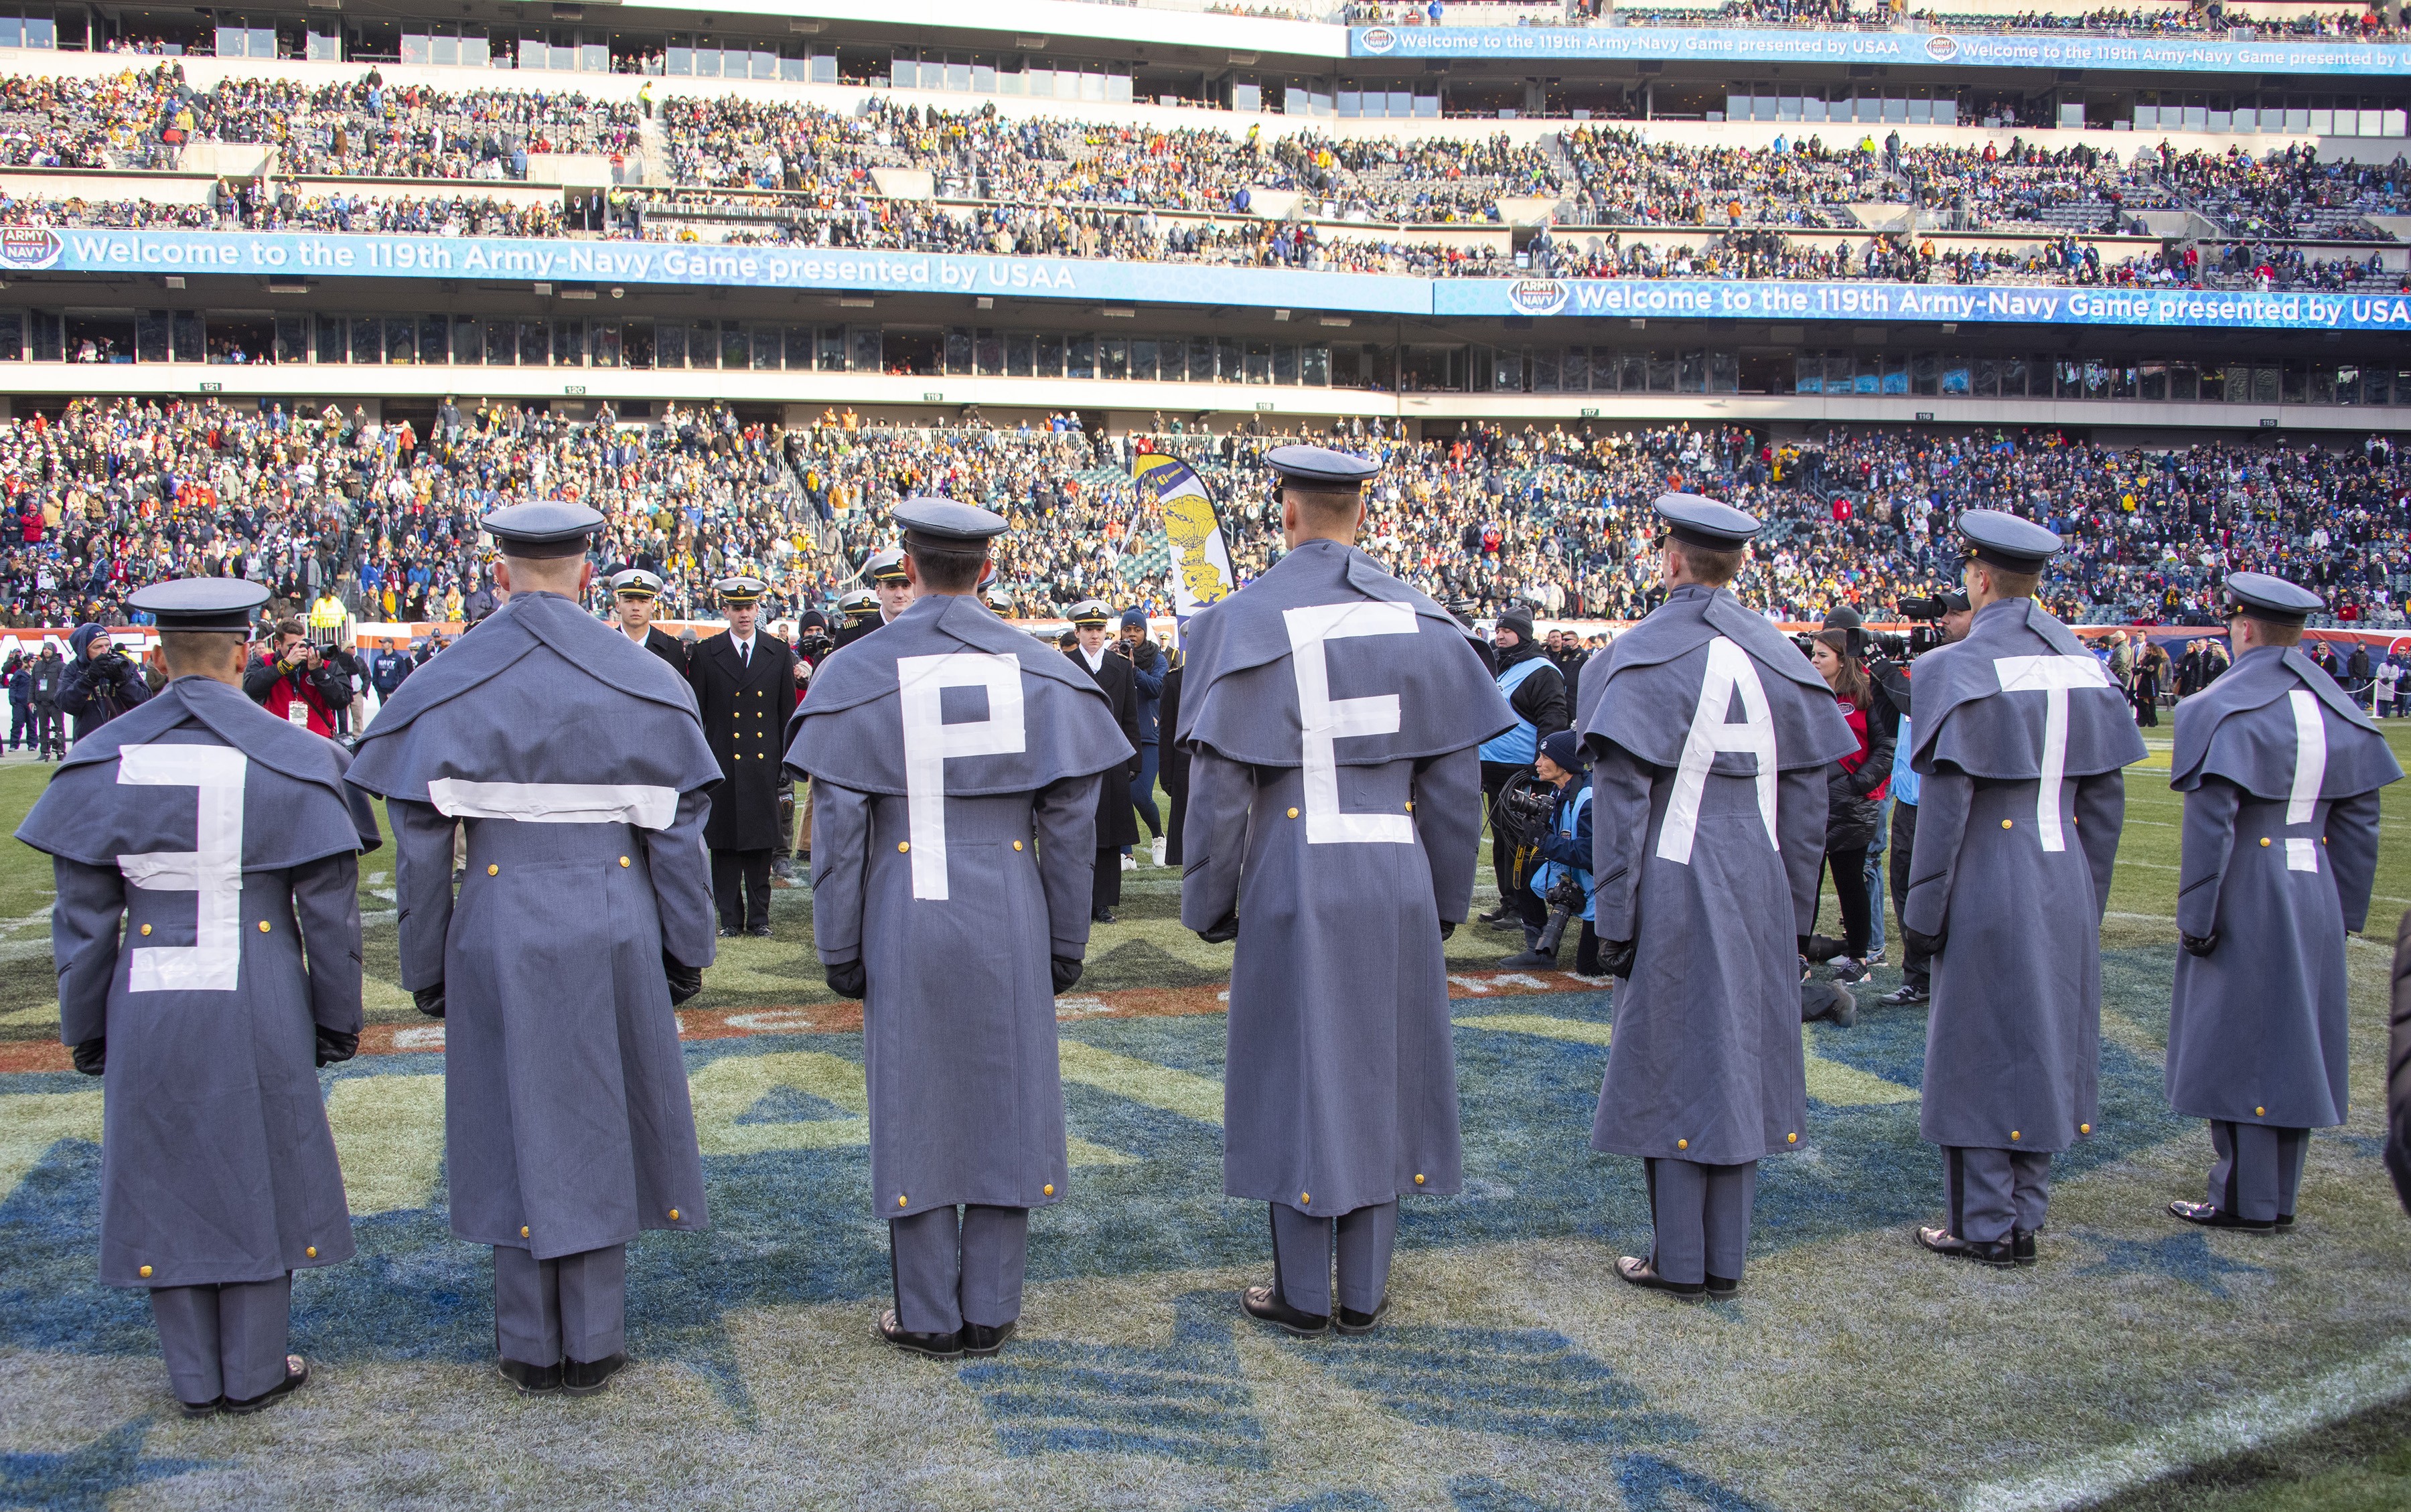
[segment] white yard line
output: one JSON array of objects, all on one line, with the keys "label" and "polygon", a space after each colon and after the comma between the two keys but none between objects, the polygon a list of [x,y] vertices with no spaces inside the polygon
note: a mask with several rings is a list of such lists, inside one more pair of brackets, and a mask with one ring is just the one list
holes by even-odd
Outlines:
[{"label": "white yard line", "polygon": [[2309,1432],[2411,1393],[2411,1338],[2402,1338],[2367,1356],[2315,1378],[2275,1390],[2235,1399],[2194,1418],[2152,1431],[2120,1446],[2082,1455],[2036,1474],[1978,1486],[1962,1495],[1962,1512],[2045,1512],[2084,1506],[2186,1470]]}]

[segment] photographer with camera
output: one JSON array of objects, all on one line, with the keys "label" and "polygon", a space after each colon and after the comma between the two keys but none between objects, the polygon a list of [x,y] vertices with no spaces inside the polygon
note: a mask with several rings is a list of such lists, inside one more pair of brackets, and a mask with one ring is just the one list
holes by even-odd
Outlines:
[{"label": "photographer with camera", "polygon": [[1573,974],[1585,978],[1603,978],[1595,930],[1592,875],[1593,840],[1590,782],[1580,754],[1579,739],[1571,730],[1555,733],[1542,741],[1535,761],[1535,774],[1555,791],[1544,820],[1527,838],[1541,859],[1529,880],[1529,889],[1546,907],[1546,919],[1524,952],[1499,961],[1500,969],[1556,969],[1562,933],[1577,918],[1581,923]]},{"label": "photographer with camera", "polygon": [[60,711],[73,720],[76,741],[147,700],[151,691],[137,663],[115,647],[107,629],[95,622],[80,625],[70,635],[71,656],[58,681],[57,704]]},{"label": "photographer with camera", "polygon": [[307,642],[303,621],[290,618],[278,621],[272,646],[244,672],[243,693],[272,715],[332,739],[337,730],[335,709],[347,705],[352,694],[347,671],[332,662],[319,647]]},{"label": "photographer with camera", "polygon": [[[1878,671],[1878,680],[1899,712],[1892,776],[1889,881],[1895,915],[1905,909],[1918,820],[1919,778],[1910,762],[1913,708],[1908,664],[1893,663]],[[1971,604],[1963,588],[1949,588],[1923,598],[1901,601],[1897,609],[1913,625],[1908,647],[1913,654],[1964,638],[1974,615]],[[1921,1006],[1930,1002],[1930,956],[1905,938],[1903,954],[1903,985],[1879,999],[1889,1006]]]}]

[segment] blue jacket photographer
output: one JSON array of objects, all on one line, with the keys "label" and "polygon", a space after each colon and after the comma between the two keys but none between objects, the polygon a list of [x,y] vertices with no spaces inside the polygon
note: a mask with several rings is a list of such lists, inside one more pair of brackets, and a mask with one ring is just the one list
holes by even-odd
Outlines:
[{"label": "blue jacket photographer", "polygon": [[74,720],[73,733],[76,741],[148,699],[151,691],[137,662],[114,647],[105,627],[90,622],[79,626],[70,635],[71,655],[59,681],[58,708]]},{"label": "blue jacket photographer", "polygon": [[1501,961],[1501,967],[1520,969],[1555,969],[1564,930],[1574,921],[1581,921],[1573,972],[1581,977],[1600,976],[1599,945],[1594,927],[1593,836],[1590,779],[1580,754],[1578,737],[1571,731],[1559,731],[1540,740],[1534,764],[1535,774],[1556,790],[1546,825],[1528,838],[1539,858],[1527,885],[1545,911],[1545,921],[1528,939],[1527,951]]}]

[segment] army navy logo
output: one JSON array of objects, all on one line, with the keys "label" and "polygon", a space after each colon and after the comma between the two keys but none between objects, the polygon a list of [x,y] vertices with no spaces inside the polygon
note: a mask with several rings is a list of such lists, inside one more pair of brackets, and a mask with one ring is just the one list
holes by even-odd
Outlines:
[{"label": "army navy logo", "polygon": [[1956,60],[1960,50],[1959,45],[1952,36],[1937,35],[1928,38],[1924,50],[1930,58],[1938,63],[1949,63]]},{"label": "army navy logo", "polygon": [[1564,283],[1552,279],[1528,279],[1515,282],[1509,290],[1509,301],[1516,312],[1526,315],[1540,316],[1556,314],[1569,302],[1570,291]]},{"label": "army navy logo", "polygon": [[63,242],[55,231],[38,227],[19,227],[0,230],[0,268],[25,269],[43,269],[51,267],[58,259],[63,250]]},{"label": "army navy logo", "polygon": [[1378,26],[1365,30],[1359,36],[1360,44],[1367,53],[1387,53],[1395,44],[1395,33],[1389,27]]}]

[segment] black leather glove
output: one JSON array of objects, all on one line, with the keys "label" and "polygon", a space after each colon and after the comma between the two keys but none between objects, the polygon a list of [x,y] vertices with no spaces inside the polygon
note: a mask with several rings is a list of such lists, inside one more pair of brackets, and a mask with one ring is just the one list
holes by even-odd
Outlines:
[{"label": "black leather glove", "polygon": [[1456,921],[1441,921],[1439,927],[1440,938],[1445,941],[1451,938],[1457,926]]},{"label": "black leather glove", "polygon": [[446,1016],[445,984],[439,982],[431,986],[414,990],[413,996],[416,1006],[424,1015],[440,1020]]},{"label": "black leather glove", "polygon": [[101,1076],[105,1069],[106,1040],[105,1037],[96,1037],[76,1044],[71,1050],[71,1057],[74,1069],[80,1073],[91,1076]]},{"label": "black leather glove", "polygon": [[1939,954],[1944,946],[1945,937],[1936,935],[1931,936],[1903,926],[1901,930],[1906,947],[1910,952],[1930,957]]},{"label": "black leather glove", "polygon": [[840,997],[858,1000],[864,997],[867,988],[867,973],[863,962],[857,960],[850,963],[827,965],[825,968],[825,979],[829,989]]},{"label": "black leather glove", "polygon": [[2197,936],[2181,933],[2181,944],[2185,952],[2198,957],[2207,957],[2216,949],[2220,936],[2214,932],[2207,936]]},{"label": "black leather glove", "polygon": [[665,952],[663,965],[673,1008],[679,1007],[702,992],[702,968],[686,966]]},{"label": "black leather glove", "polygon": [[1083,974],[1084,963],[1079,959],[1057,955],[1051,958],[1053,991],[1058,994],[1065,992],[1077,983]]},{"label": "black leather glove", "polygon": [[315,1064],[320,1068],[352,1059],[357,1054],[359,1034],[333,1031],[322,1025],[316,1027]]},{"label": "black leather glove", "polygon": [[1613,978],[1629,980],[1637,956],[1637,940],[1601,941],[1600,947],[1600,959],[1602,969]]},{"label": "black leather glove", "polygon": [[1201,940],[1207,943],[1224,943],[1235,939],[1238,930],[1238,917],[1235,909],[1210,928],[1197,932]]}]

